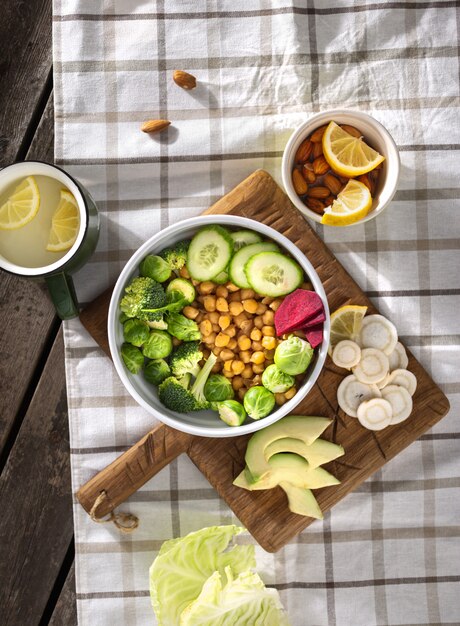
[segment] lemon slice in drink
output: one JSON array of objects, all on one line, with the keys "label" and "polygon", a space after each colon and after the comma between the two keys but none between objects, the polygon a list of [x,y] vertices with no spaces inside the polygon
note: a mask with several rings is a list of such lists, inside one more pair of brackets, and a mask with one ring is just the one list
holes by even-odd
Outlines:
[{"label": "lemon slice in drink", "polygon": [[359,305],[345,305],[331,314],[331,324],[329,354],[331,354],[335,346],[342,340],[349,340],[356,341],[359,335],[363,319],[367,311],[367,307]]},{"label": "lemon slice in drink", "polygon": [[331,167],[334,170],[340,175],[353,178],[364,174],[372,170],[380,164],[385,158],[365,143],[362,138],[358,138],[351,135],[331,120],[323,136],[322,143],[324,156]]},{"label": "lemon slice in drink", "polygon": [[358,181],[351,179],[330,206],[325,209],[321,222],[333,226],[339,226],[352,224],[358,221],[367,215],[372,205],[372,198],[369,190],[366,185]]},{"label": "lemon slice in drink", "polygon": [[70,249],[77,237],[79,226],[79,210],[74,196],[67,190],[63,189],[61,192],[60,202],[52,218],[52,223],[48,242],[46,249],[53,252],[60,252]]},{"label": "lemon slice in drink", "polygon": [[21,181],[19,185],[14,190],[12,194],[0,208],[0,229],[7,230],[15,230],[20,228],[32,220],[38,212],[40,204],[40,193],[35,179],[32,175]]}]

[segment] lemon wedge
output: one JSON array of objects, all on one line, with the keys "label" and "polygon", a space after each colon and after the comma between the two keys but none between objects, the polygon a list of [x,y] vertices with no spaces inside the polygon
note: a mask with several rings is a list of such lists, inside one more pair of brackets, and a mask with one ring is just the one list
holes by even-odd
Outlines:
[{"label": "lemon wedge", "polygon": [[40,193],[35,179],[32,175],[21,181],[12,194],[0,208],[0,229],[7,230],[13,230],[18,229],[25,225],[33,219],[39,210],[40,202]]},{"label": "lemon wedge", "polygon": [[345,305],[331,314],[331,326],[330,337],[329,354],[332,354],[334,348],[340,341],[347,340],[355,341],[359,336],[363,319],[367,311],[367,307],[359,305]]},{"label": "lemon wedge", "polygon": [[46,249],[53,252],[61,252],[70,249],[77,237],[80,222],[78,206],[74,197],[68,190],[64,189],[61,192],[60,202],[53,215],[51,228],[48,242]]},{"label": "lemon wedge", "polygon": [[325,209],[321,222],[324,224],[335,226],[340,226],[352,224],[365,217],[369,211],[372,205],[372,198],[369,190],[366,185],[358,181],[351,179],[330,206]]},{"label": "lemon wedge", "polygon": [[323,153],[325,158],[333,170],[335,170],[340,175],[353,178],[364,174],[372,170],[380,164],[385,158],[365,143],[361,137],[358,138],[351,135],[331,120],[322,138]]}]

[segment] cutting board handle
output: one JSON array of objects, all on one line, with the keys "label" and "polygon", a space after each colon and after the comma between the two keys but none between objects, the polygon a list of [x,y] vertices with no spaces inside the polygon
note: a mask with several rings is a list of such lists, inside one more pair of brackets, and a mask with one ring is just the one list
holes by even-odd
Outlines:
[{"label": "cutting board handle", "polygon": [[[97,519],[105,517],[169,463],[181,454],[187,451],[191,442],[192,436],[173,429],[163,424],[159,424],[149,432],[138,442],[80,488],[76,495],[78,500],[88,514]],[[94,506],[99,497],[99,505]],[[104,498],[100,498],[102,493],[106,494]]]}]

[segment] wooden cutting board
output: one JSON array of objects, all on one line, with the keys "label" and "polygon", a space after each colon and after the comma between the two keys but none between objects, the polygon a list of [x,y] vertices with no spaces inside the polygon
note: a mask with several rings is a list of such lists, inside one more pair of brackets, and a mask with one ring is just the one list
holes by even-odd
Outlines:
[{"label": "wooden cutting board", "polygon": [[[249,492],[233,486],[232,481],[244,466],[244,457],[248,436],[221,439],[197,437],[182,433],[164,425],[158,425],[139,442],[81,488],[76,496],[88,513],[103,490],[107,497],[98,505],[96,513],[99,518],[108,514],[174,458],[185,452],[231,508],[242,523],[266,551],[275,552],[315,520],[290,513],[284,492],[279,488],[266,491]],[[322,437],[342,445],[346,452],[345,456],[324,466],[342,481],[340,485],[317,490],[315,494],[321,508],[325,512],[441,419],[449,410],[448,400],[415,358],[408,352],[410,370],[416,375],[418,382],[412,417],[398,425],[376,432],[364,429],[356,419],[347,416],[337,407],[336,390],[345,372],[334,366],[329,357],[317,382],[309,394],[297,407],[295,414],[327,416],[333,420]],[[285,235],[303,251],[315,268],[324,286],[331,311],[346,304],[368,305],[370,312],[376,312],[375,308],[266,171],[258,170],[205,212],[209,214],[234,214],[254,219],[264,223]],[[109,356],[106,324],[110,289],[88,307],[81,315],[81,321]]]}]

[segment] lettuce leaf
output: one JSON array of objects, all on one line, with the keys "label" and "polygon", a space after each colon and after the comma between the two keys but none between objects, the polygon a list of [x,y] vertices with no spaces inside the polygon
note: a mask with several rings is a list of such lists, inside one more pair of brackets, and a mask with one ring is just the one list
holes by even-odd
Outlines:
[{"label": "lettuce leaf", "polygon": [[237,545],[226,551],[231,540],[246,529],[231,525],[205,528],[183,537],[165,542],[150,569],[150,592],[152,604],[157,617],[159,626],[178,626],[181,614],[187,606],[199,596],[206,580],[216,572],[226,581],[225,569],[229,566],[236,575],[255,566],[254,545]]},{"label": "lettuce leaf", "polygon": [[180,626],[289,626],[279,598],[278,593],[275,589],[267,589],[257,573],[247,571],[240,574],[237,578],[233,579],[231,568],[227,567],[225,571],[227,580],[227,584],[223,587],[221,574],[216,571],[204,584],[200,595],[182,613],[180,619]]}]

